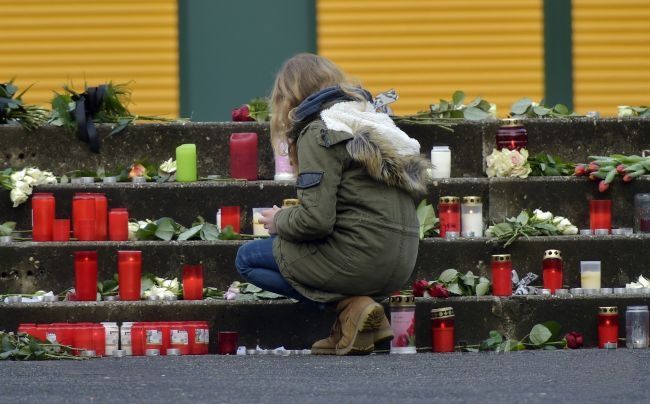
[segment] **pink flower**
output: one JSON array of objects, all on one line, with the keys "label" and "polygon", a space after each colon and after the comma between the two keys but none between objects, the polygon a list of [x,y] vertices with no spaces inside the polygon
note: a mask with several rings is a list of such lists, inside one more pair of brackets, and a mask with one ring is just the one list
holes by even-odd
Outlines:
[{"label": "pink flower", "polygon": [[582,334],[577,332],[570,332],[566,334],[565,338],[567,342],[567,346],[571,349],[577,349],[583,346],[584,339]]},{"label": "pink flower", "polygon": [[134,164],[131,168],[130,172],[129,173],[129,178],[132,178],[141,176],[145,176],[147,172],[146,168],[141,164]]},{"label": "pink flower", "polygon": [[444,298],[448,298],[449,296],[449,292],[443,285],[436,283],[430,287],[428,291],[429,295],[432,297]]},{"label": "pink flower", "polygon": [[598,187],[600,192],[606,192],[611,184],[608,183],[604,180],[600,181],[600,182]]},{"label": "pink flower", "polygon": [[241,107],[233,109],[231,112],[231,116],[233,121],[239,122],[250,121],[254,121],[254,119],[250,117],[250,113],[248,105],[245,104],[241,106]]},{"label": "pink flower", "polygon": [[429,282],[425,280],[418,280],[413,283],[412,289],[413,291],[413,295],[416,297],[423,297],[424,292],[429,286]]}]

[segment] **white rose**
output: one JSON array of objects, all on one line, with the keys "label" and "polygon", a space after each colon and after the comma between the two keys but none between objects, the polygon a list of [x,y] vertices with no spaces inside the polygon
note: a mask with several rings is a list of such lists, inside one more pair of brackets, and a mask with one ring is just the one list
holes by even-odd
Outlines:
[{"label": "white rose", "polygon": [[165,280],[162,282],[162,286],[166,288],[170,291],[174,293],[178,293],[179,291],[179,283],[177,279],[178,278],[175,278],[171,280]]},{"label": "white rose", "polygon": [[553,217],[552,213],[549,211],[544,212],[539,209],[535,209],[533,213],[534,213],[534,218],[538,221],[544,221],[551,220]]},{"label": "white rose", "polygon": [[618,117],[626,117],[635,116],[636,112],[629,106],[618,106]]},{"label": "white rose", "polygon": [[561,232],[565,235],[573,235],[578,234],[578,229],[576,226],[572,225],[567,227]]},{"label": "white rose", "polygon": [[562,231],[566,228],[573,225],[571,223],[568,219],[565,218],[559,222],[556,226],[560,231]]},{"label": "white rose", "polygon": [[13,173],[10,177],[13,182],[22,181],[26,174],[26,169],[24,169]]},{"label": "white rose", "polygon": [[490,107],[488,111],[488,112],[492,117],[496,118],[497,116],[497,105],[493,103],[490,103]]},{"label": "white rose", "polygon": [[48,171],[43,171],[42,174],[42,178],[39,184],[56,184],[57,180],[56,176],[52,173]]},{"label": "white rose", "polygon": [[170,159],[164,162],[160,165],[159,169],[162,173],[169,174],[176,172],[177,168],[177,163],[172,159],[174,158],[170,158]]},{"label": "white rose", "polygon": [[140,228],[139,224],[135,222],[129,222],[128,225],[128,239],[132,241],[136,241],[137,240],[136,233]]},{"label": "white rose", "polygon": [[512,168],[510,176],[515,177],[523,178],[527,178],[528,176],[532,171],[531,166],[527,163],[522,166],[519,166]]},{"label": "white rose", "polygon": [[560,216],[555,216],[552,221],[552,222],[554,225],[558,225],[563,219],[565,219],[564,217]]},{"label": "white rose", "polygon": [[650,281],[647,279],[642,276],[644,275],[640,275],[638,280],[640,284],[644,287],[650,287]]}]

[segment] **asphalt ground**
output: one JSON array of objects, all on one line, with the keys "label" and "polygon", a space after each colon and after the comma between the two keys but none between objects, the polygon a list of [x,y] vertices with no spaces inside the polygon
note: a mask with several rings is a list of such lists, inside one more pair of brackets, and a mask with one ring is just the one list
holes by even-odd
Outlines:
[{"label": "asphalt ground", "polygon": [[84,361],[0,362],[0,403],[45,403],[108,402],[196,403],[213,402],[234,403],[423,403],[427,402],[476,403],[628,403],[650,403],[650,350],[592,350],[530,351],[514,353],[467,353],[400,355],[376,355],[356,357],[294,356],[285,357],[267,356],[212,356],[107,358]]}]

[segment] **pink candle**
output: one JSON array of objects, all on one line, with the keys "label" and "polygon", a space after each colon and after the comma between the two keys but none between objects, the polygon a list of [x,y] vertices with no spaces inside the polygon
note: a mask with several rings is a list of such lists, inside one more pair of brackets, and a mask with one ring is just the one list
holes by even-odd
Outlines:
[{"label": "pink candle", "polygon": [[230,139],[230,157],[231,177],[238,179],[257,180],[258,137],[256,133],[232,133]]}]

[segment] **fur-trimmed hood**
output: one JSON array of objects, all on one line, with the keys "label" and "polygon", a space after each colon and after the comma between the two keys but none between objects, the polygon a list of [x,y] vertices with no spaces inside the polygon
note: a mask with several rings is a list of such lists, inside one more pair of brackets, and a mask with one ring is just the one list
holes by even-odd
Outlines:
[{"label": "fur-trimmed hood", "polygon": [[392,119],[386,114],[376,112],[372,104],[368,102],[349,101],[339,102],[328,108],[321,111],[320,116],[328,130],[344,132],[352,135],[346,146],[348,152],[353,160],[364,166],[371,177],[390,186],[403,189],[415,197],[421,196],[427,192],[428,169],[431,167],[429,161],[420,156],[420,144],[396,126]]}]

